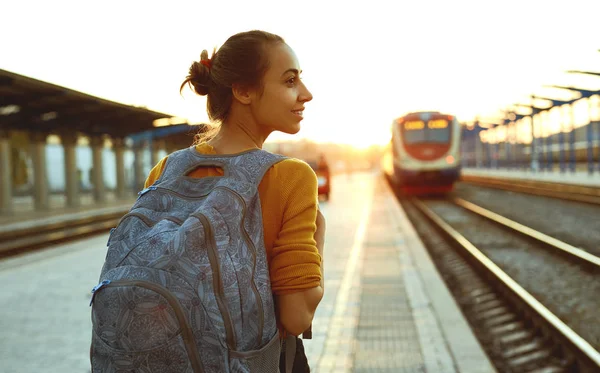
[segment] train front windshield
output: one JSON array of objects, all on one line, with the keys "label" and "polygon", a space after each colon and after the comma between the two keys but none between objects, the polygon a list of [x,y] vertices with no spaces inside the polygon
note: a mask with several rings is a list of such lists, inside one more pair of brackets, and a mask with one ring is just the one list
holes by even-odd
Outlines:
[{"label": "train front windshield", "polygon": [[402,129],[404,141],[407,144],[432,143],[446,143],[450,142],[451,130],[450,122],[446,119],[436,118],[427,121],[419,120],[407,120],[400,124]]}]

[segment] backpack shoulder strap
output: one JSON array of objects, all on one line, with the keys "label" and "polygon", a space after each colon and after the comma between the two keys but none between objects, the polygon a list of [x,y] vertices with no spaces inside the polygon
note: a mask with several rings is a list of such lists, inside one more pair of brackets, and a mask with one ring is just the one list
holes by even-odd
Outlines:
[{"label": "backpack shoulder strap", "polygon": [[242,153],[233,157],[228,160],[229,174],[232,177],[255,185],[259,184],[268,170],[274,165],[288,158],[282,155],[274,154],[264,150],[253,150]]}]

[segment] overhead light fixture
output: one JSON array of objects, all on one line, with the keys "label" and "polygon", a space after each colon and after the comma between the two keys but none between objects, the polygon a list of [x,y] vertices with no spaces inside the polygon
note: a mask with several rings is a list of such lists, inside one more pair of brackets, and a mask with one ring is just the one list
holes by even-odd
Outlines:
[{"label": "overhead light fixture", "polygon": [[58,113],[54,111],[50,112],[48,112],[41,115],[40,117],[42,120],[43,121],[48,121],[56,119],[58,117]]},{"label": "overhead light fixture", "polygon": [[6,105],[8,106],[4,106],[0,107],[0,115],[5,116],[6,116],[18,113],[20,112],[20,107],[17,105]]}]

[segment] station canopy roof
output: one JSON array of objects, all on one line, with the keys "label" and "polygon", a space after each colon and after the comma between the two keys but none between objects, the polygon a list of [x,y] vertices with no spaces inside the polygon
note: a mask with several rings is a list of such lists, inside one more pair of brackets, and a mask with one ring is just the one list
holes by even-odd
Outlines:
[{"label": "station canopy roof", "polygon": [[24,131],[53,133],[76,132],[91,136],[96,135],[108,135],[112,137],[124,137],[137,133],[154,129],[153,122],[158,119],[169,118],[173,122],[171,115],[154,111],[141,107],[127,105],[96,97],[70,89],[0,69],[0,130],[20,130]]}]

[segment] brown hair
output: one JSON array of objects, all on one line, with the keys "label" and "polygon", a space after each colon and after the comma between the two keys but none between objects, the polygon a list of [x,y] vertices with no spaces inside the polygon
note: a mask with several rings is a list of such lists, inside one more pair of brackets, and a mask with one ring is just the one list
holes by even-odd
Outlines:
[{"label": "brown hair", "polygon": [[210,120],[219,123],[224,122],[228,117],[233,97],[232,88],[233,84],[238,84],[253,88],[261,87],[264,74],[268,68],[269,62],[265,54],[267,45],[277,43],[285,43],[284,39],[277,35],[259,30],[253,30],[232,35],[218,50],[214,49],[210,61],[207,50],[203,50],[200,56],[200,61],[193,62],[189,69],[189,73],[180,88],[180,92],[187,83],[196,93],[202,96],[207,95],[207,112]]}]

